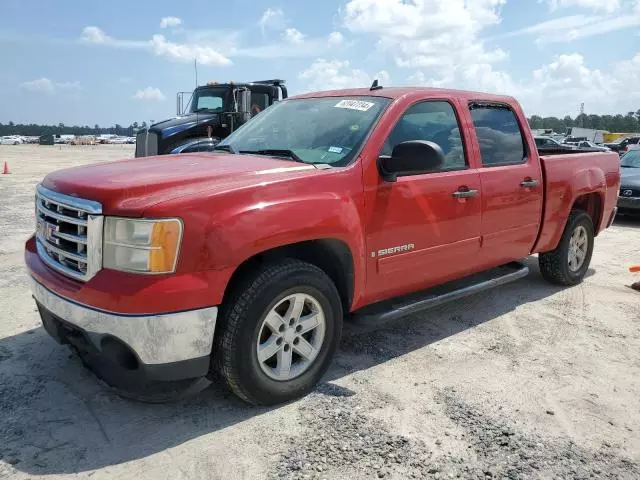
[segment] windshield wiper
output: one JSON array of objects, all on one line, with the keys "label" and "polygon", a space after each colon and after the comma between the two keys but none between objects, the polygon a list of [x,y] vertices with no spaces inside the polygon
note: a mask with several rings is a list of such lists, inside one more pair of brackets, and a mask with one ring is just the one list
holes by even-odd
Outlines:
[{"label": "windshield wiper", "polygon": [[228,151],[227,152],[234,154],[236,153],[232,146],[227,144],[228,145],[217,145],[213,148],[214,152],[216,150]]},{"label": "windshield wiper", "polygon": [[259,150],[241,150],[237,153],[245,154],[264,155],[289,158],[297,162],[306,163],[291,150],[287,149],[263,149]]}]

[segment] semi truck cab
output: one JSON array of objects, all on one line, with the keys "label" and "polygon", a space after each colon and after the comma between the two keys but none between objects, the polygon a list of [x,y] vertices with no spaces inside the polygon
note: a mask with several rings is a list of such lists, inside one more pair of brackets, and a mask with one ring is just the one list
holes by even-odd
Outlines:
[{"label": "semi truck cab", "polygon": [[176,116],[153,124],[147,129],[137,133],[135,157],[141,157],[177,153],[185,153],[203,151],[211,151],[217,143],[228,136],[251,117],[256,115],[275,102],[287,98],[287,91],[284,80],[275,79],[241,83],[231,82],[227,83],[209,82],[205,85],[197,87],[193,92],[177,92]]}]

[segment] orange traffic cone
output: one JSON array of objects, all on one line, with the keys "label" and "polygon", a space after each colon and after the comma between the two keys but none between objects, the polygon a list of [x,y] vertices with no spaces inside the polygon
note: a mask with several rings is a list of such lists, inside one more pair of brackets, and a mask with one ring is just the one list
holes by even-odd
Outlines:
[{"label": "orange traffic cone", "polygon": [[8,166],[8,164],[5,160],[3,169],[2,174],[9,174],[11,173]]},{"label": "orange traffic cone", "polygon": [[[640,281],[636,282],[631,285],[631,288],[635,290],[640,291]],[[636,265],[638,266],[633,266],[629,268],[630,272],[640,272],[640,265]]]}]

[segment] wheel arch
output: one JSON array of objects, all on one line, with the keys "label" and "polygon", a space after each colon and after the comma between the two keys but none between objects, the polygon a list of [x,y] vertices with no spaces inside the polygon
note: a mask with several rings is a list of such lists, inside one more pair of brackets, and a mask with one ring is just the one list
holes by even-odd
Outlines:
[{"label": "wheel arch", "polygon": [[335,284],[341,299],[344,312],[350,311],[353,300],[355,284],[355,271],[353,255],[348,245],[341,240],[330,238],[309,240],[277,247],[257,253],[243,261],[233,272],[225,289],[223,297],[223,304],[227,302],[229,298],[242,284],[245,278],[265,264],[287,258],[294,258],[315,265],[327,274]]},{"label": "wheel arch", "polygon": [[601,192],[592,192],[590,193],[582,194],[575,199],[571,208],[571,211],[578,210],[583,210],[590,216],[593,224],[594,236],[597,236],[599,229],[600,222],[602,221],[604,205],[604,200]]}]

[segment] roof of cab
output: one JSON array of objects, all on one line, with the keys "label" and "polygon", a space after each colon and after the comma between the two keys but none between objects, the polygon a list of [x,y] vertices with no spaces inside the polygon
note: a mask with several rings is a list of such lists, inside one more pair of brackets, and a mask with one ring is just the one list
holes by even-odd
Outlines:
[{"label": "roof of cab", "polygon": [[335,90],[312,92],[294,96],[289,98],[295,99],[304,98],[333,97],[334,96],[373,96],[389,98],[393,100],[406,96],[414,95],[439,97],[439,96],[463,98],[467,100],[490,101],[504,103],[510,103],[516,100],[512,97],[478,92],[450,89],[443,89],[424,87],[385,87],[372,90],[368,88],[362,88]]}]

